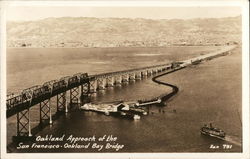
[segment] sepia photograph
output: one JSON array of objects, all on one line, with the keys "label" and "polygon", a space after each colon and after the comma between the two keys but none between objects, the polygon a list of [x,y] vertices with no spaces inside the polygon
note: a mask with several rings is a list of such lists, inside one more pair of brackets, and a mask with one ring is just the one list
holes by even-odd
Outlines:
[{"label": "sepia photograph", "polygon": [[246,37],[249,33],[248,19],[249,5],[248,1],[239,0],[237,1],[212,1],[196,2],[188,1],[181,3],[170,1],[155,2],[151,1],[136,2],[116,1],[47,1],[43,3],[39,1],[24,1],[12,2],[8,1],[1,3],[1,158],[101,158],[189,158],[224,158],[249,159],[249,39]]}]

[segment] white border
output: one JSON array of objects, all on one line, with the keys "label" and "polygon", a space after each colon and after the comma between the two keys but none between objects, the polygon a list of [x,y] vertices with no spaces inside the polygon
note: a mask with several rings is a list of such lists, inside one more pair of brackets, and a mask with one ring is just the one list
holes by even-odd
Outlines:
[{"label": "white border", "polygon": [[[190,159],[198,159],[203,158],[216,159],[220,158],[235,159],[248,159],[249,157],[249,86],[249,24],[249,3],[247,0],[229,1],[217,1],[213,0],[209,1],[181,1],[176,1],[108,1],[10,1],[4,1],[0,2],[1,10],[1,43],[0,47],[1,51],[1,131],[1,158],[5,158],[12,159],[12,158],[19,159],[38,158],[36,159],[47,158],[58,158],[62,159],[75,158],[99,158],[103,159],[118,158],[124,159],[131,158],[153,158]],[[22,153],[20,154],[6,153],[6,107],[5,109],[6,101],[6,80],[3,78],[6,78],[6,16],[6,8],[10,6],[99,6],[106,7],[110,6],[129,7],[137,6],[144,7],[169,7],[173,6],[178,7],[205,6],[238,6],[242,8],[242,54],[242,105],[243,127],[242,125],[243,133],[243,153]]]}]

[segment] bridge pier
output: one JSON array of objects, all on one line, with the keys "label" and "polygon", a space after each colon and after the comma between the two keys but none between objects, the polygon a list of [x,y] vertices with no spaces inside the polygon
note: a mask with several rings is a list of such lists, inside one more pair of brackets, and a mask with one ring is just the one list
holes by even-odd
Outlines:
[{"label": "bridge pier", "polygon": [[20,112],[19,112],[16,114],[17,118],[17,135],[12,137],[12,139],[13,141],[18,143],[21,142],[33,140],[36,138],[33,135],[32,137],[30,117],[30,112],[29,108],[24,110]]},{"label": "bridge pier", "polygon": [[42,126],[45,122],[49,120],[49,124],[52,124],[52,117],[50,103],[50,99],[51,98],[47,99],[41,102],[40,105],[40,125]]},{"label": "bridge pier", "polygon": [[97,81],[96,80],[92,80],[91,82],[90,80],[90,93],[96,93],[97,87]]},{"label": "bridge pier", "polygon": [[142,71],[142,77],[147,77],[147,71]]},{"label": "bridge pier", "polygon": [[17,114],[17,136],[32,136],[31,130],[30,119],[30,114],[29,109],[26,109],[18,113]]},{"label": "bridge pier", "polygon": [[122,81],[122,76],[121,75],[117,75],[116,77],[115,75],[115,85],[121,85]]},{"label": "bridge pier", "polygon": [[150,76],[152,75],[152,70],[147,70],[147,75]]},{"label": "bridge pier", "polygon": [[168,66],[167,68],[166,66],[161,69],[164,71],[168,70]]},{"label": "bridge pier", "polygon": [[122,74],[122,82],[125,83],[129,82],[129,75],[127,74]]},{"label": "bridge pier", "polygon": [[78,103],[79,95],[79,87],[75,87],[71,89],[70,90],[70,107],[73,103],[74,104]]},{"label": "bridge pier", "polygon": [[161,70],[160,68],[157,68],[157,71],[158,73],[162,71]]},{"label": "bridge pier", "polygon": [[154,68],[152,71],[152,74],[156,74],[157,72],[156,68],[155,70]]},{"label": "bridge pier", "polygon": [[114,85],[114,77],[112,76],[108,76],[106,79],[106,81],[107,85],[105,86],[109,87],[113,87]]},{"label": "bridge pier", "polygon": [[85,84],[81,85],[81,89],[80,100],[81,105],[85,104],[83,103],[88,103],[90,99],[89,100],[90,88],[90,83],[83,83]]},{"label": "bridge pier", "polygon": [[105,88],[106,86],[106,79],[104,78],[97,78],[97,90],[103,90],[107,89]]},{"label": "bridge pier", "polygon": [[130,75],[129,73],[129,80],[131,81],[135,81],[135,73],[131,73]]},{"label": "bridge pier", "polygon": [[66,99],[66,92],[64,92],[57,95],[57,113],[62,112],[65,110],[65,112],[67,112]]},{"label": "bridge pier", "polygon": [[137,76],[134,78],[138,79],[141,79],[142,75],[141,77],[141,72],[137,72],[135,76]]}]

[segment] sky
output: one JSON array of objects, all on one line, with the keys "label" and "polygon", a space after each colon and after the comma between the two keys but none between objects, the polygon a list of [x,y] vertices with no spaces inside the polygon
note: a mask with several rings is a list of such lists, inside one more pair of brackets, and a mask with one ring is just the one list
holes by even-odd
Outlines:
[{"label": "sky", "polygon": [[12,6],[7,8],[6,15],[7,21],[23,21],[38,20],[47,18],[52,17],[90,17],[105,18],[109,17],[124,18],[136,18],[159,19],[181,19],[204,18],[213,18],[228,17],[232,17],[241,15],[241,7],[234,7],[230,6],[226,7],[88,7],[84,6],[84,7],[75,6],[67,7],[63,6],[59,7],[53,6],[43,6],[45,7],[38,6],[28,7]]}]

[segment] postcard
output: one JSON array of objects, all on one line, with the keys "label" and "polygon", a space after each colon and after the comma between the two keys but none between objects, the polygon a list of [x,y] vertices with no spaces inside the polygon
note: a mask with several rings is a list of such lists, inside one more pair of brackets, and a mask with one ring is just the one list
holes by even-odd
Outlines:
[{"label": "postcard", "polygon": [[47,158],[146,158],[224,158],[245,159],[249,158],[249,35],[248,1],[241,1],[236,1],[107,1],[5,1],[1,2],[1,158]]}]

